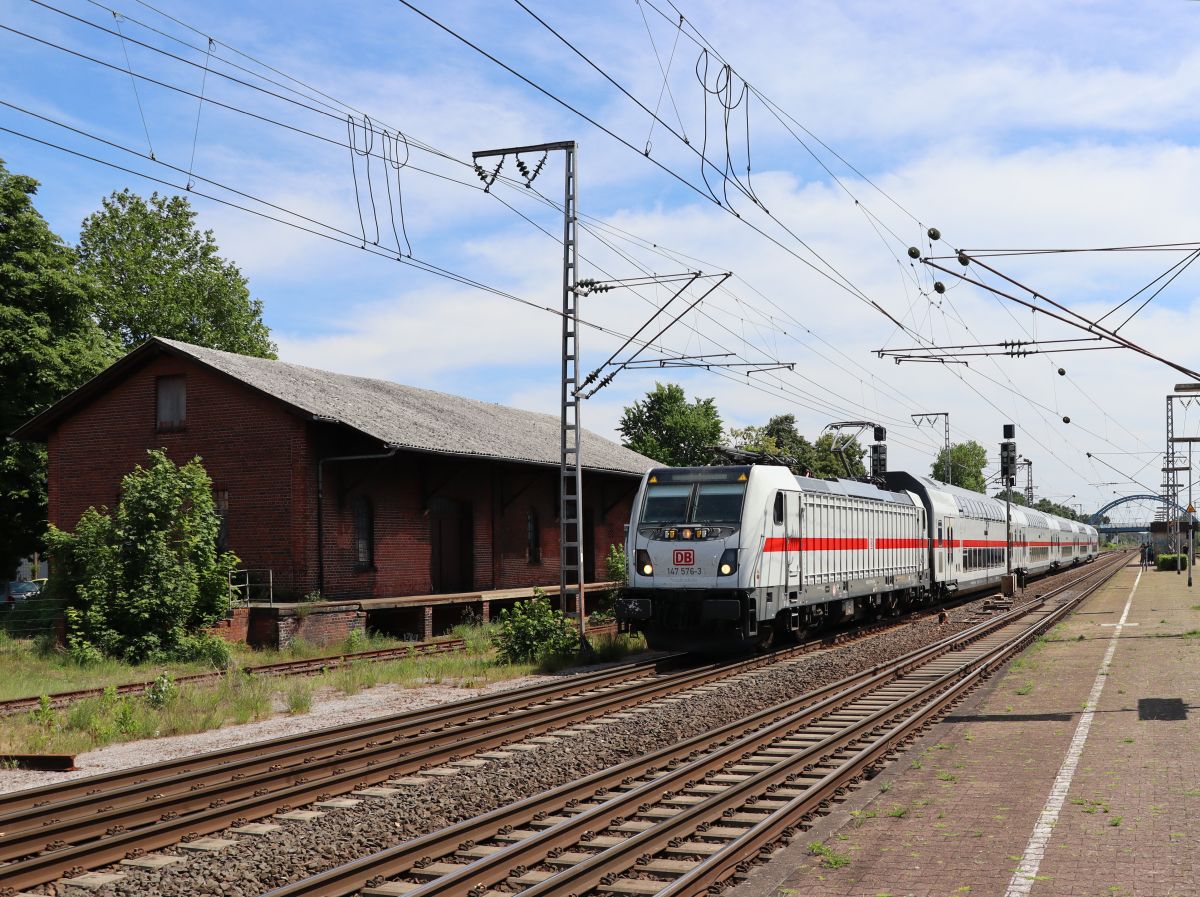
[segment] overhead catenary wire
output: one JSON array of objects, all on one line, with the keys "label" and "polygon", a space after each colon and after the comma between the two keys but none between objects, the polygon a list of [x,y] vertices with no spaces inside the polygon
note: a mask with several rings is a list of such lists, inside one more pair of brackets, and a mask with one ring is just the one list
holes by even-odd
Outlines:
[{"label": "overhead catenary wire", "polygon": [[[597,65],[580,50],[550,26],[542,19],[531,12],[521,0],[515,0],[518,4],[537,20],[560,40],[569,46],[571,50],[587,62],[598,71],[624,94],[636,103],[645,111],[649,113],[651,111],[627,90],[614,79],[610,75]],[[822,166],[825,170],[847,193],[849,195],[855,200],[856,205],[861,205],[853,194],[840,179],[836,175],[816,154],[812,152],[811,148],[802,140],[789,128],[786,129],[797,138]],[[920,222],[917,218],[897,203],[892,197],[888,196],[888,197],[896,206],[904,211],[915,221]],[[699,38],[698,43],[705,48],[706,53],[712,46],[700,36],[697,33]],[[679,12],[678,7],[672,4],[672,8],[680,15],[680,21],[683,21],[682,13]],[[898,322],[897,321],[898,329],[908,329]],[[899,240],[899,237],[889,229],[889,231],[895,239]],[[839,155],[838,158],[845,163],[846,160]],[[871,215],[870,211],[864,209],[865,214]],[[781,117],[779,119],[781,123],[786,124]],[[653,8],[652,2],[647,4]],[[788,116],[794,123],[795,119]],[[854,170],[861,176],[861,172],[857,172],[857,169]],[[747,142],[747,152],[749,149],[749,145]],[[824,146],[828,149],[828,145],[822,144]],[[878,189],[878,187],[872,183],[872,185]],[[728,67],[728,62],[724,64]],[[796,125],[800,125],[797,121]],[[681,135],[676,134],[677,137]],[[865,180],[869,180],[864,177]],[[724,62],[723,57],[722,60]]]},{"label": "overhead catenary wire", "polygon": [[[872,374],[871,376],[872,380],[876,381],[875,384],[875,388],[878,389],[879,387],[878,382],[878,378]],[[857,362],[853,362],[858,366],[861,367],[861,365],[857,365]],[[439,174],[438,176],[443,176]],[[724,292],[724,289],[721,291]],[[838,351],[840,352],[840,348]],[[845,353],[840,353],[843,354]]]},{"label": "overhead catenary wire", "polygon": [[[451,179],[451,177],[447,177],[439,173],[433,173],[433,171],[426,171],[427,174],[433,174],[440,177],[443,177],[443,179],[458,183],[463,183],[455,179]],[[444,153],[440,152],[436,150],[431,150],[438,155],[442,155],[444,157],[449,158],[449,156]],[[99,61],[103,66],[103,60],[96,60],[93,58],[89,58],[89,56],[84,56],[92,61]],[[191,93],[191,91],[182,90],[181,92],[185,92],[185,94],[189,94],[193,96],[197,96]],[[233,108],[234,110],[238,110],[238,112],[245,112],[245,110],[241,110],[235,107],[228,107],[228,103],[227,105],[228,108]],[[195,65],[189,60],[179,60],[188,62],[188,65]],[[285,128],[287,125],[282,122],[275,122],[275,124],[282,124]],[[324,137],[317,134],[310,134],[310,136],[319,137]],[[165,85],[173,89],[179,89],[174,87],[174,85]],[[197,29],[192,29],[197,31],[197,34],[204,34],[201,32]],[[331,140],[331,142],[336,144],[340,143],[335,140]],[[45,4],[40,4],[49,8],[55,8],[49,6]],[[413,170],[426,170],[424,169],[417,168]],[[95,4],[98,6],[103,6],[99,4]],[[71,52],[71,50],[67,50],[67,52]],[[173,58],[178,59],[174,55]],[[276,72],[279,70],[271,70]],[[329,140],[329,138],[325,138],[323,139]],[[282,76],[285,77],[291,78],[288,76]],[[101,8],[107,8],[106,6]],[[259,118],[263,118],[260,115]],[[401,133],[398,130],[397,133]],[[458,161],[455,158],[454,161]],[[66,49],[65,47],[61,49]],[[37,38],[34,39],[37,40]],[[329,117],[332,118],[332,116]],[[105,29],[100,29],[103,30]],[[312,89],[315,90],[317,89]],[[324,95],[327,96],[329,95]],[[369,127],[371,126],[366,126]]]}]

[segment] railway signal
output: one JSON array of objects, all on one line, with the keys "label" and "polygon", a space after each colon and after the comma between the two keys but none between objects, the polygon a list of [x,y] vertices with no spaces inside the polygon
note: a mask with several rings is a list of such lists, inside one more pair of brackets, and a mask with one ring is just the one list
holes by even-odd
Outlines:
[{"label": "railway signal", "polygon": [[1006,572],[1010,577],[1012,573],[1011,489],[1015,484],[1018,457],[1015,439],[1015,425],[1006,423],[1003,427],[1004,440],[1000,445],[1000,468],[1004,489],[1006,513]]}]

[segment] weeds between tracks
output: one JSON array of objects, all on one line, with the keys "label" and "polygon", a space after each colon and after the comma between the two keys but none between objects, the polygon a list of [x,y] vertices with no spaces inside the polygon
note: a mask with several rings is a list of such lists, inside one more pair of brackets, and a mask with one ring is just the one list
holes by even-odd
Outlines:
[{"label": "weeds between tracks", "polygon": [[[31,711],[8,718],[0,734],[0,753],[51,753],[76,754],[119,742],[196,733],[265,719],[283,714],[300,715],[311,711],[315,695],[353,695],[380,684],[412,689],[430,685],[458,688],[477,688],[520,677],[558,671],[576,662],[572,659],[554,657],[543,663],[506,663],[497,658],[486,625],[458,626],[452,634],[465,641],[465,650],[380,661],[359,661],[303,678],[268,678],[247,676],[234,666],[215,682],[173,684],[174,674],[205,671],[187,666],[157,667],[150,665],[131,666],[107,661],[95,667],[74,667],[68,658],[13,640],[0,641],[0,655],[8,675],[8,692],[15,681],[24,695],[68,687],[108,685],[103,695],[84,698],[62,709],[51,708],[48,699]],[[359,635],[334,648],[319,649],[299,642],[286,652],[238,652],[247,662],[260,663],[315,657],[391,646],[395,641]],[[599,660],[614,660],[645,648],[639,639],[610,635],[597,638],[595,646]],[[146,692],[118,695],[112,686],[116,683],[156,677]]]}]

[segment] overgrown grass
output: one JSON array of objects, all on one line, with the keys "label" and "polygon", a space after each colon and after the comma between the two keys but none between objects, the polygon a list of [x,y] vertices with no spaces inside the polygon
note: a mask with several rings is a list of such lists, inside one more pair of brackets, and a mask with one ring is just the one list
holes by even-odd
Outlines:
[{"label": "overgrown grass", "polygon": [[[0,630],[0,669],[4,669],[4,676],[0,677],[0,700],[106,687],[151,680],[163,672],[176,677],[213,671],[212,667],[201,663],[156,663],[130,664],[108,659],[89,665],[76,664],[48,638],[14,639]],[[286,649],[253,649],[243,644],[231,645],[234,668],[299,659],[309,659],[402,646],[411,643],[375,633],[356,632],[341,643],[320,647],[296,638]],[[479,627],[467,627],[475,634],[477,652],[486,650],[487,633]]]},{"label": "overgrown grass", "polygon": [[[280,713],[299,715],[311,711],[314,694],[321,691],[353,695],[380,684],[412,689],[428,685],[473,688],[578,664],[578,657],[556,658],[545,664],[500,662],[492,645],[489,627],[472,624],[457,627],[454,634],[466,642],[466,651],[415,656],[389,661],[359,661],[306,678],[259,678],[231,668],[216,683],[172,683],[173,674],[204,671],[194,666],[132,666],[108,661],[93,667],[76,667],[56,652],[38,652],[31,644],[0,640],[0,658],[8,675],[0,681],[11,697],[98,686],[106,687],[105,693],[56,711],[47,700],[30,712],[9,718],[0,730],[0,753],[79,753],[116,742],[197,732],[264,719]],[[395,640],[360,634],[342,644],[321,649],[298,641],[284,651],[260,652],[239,649],[238,656],[254,663],[335,655],[396,644]],[[640,637],[609,634],[592,640],[599,660],[614,660],[646,648]],[[153,688],[142,694],[117,695],[115,685],[158,678]],[[14,688],[14,678],[25,684]]]}]

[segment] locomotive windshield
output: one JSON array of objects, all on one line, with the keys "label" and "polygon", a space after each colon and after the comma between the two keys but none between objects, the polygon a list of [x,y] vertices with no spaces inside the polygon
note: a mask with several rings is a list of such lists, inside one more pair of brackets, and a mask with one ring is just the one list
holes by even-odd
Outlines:
[{"label": "locomotive windshield", "polygon": [[692,489],[692,485],[676,484],[653,484],[647,488],[642,518],[642,523],[677,523],[685,521]]},{"label": "locomotive windshield", "polygon": [[697,488],[697,495],[689,522],[702,523],[740,523],[741,511],[746,484],[742,482],[727,484],[700,484]]},{"label": "locomotive windshield", "polygon": [[667,484],[652,484],[647,487],[641,520],[645,524],[673,524],[689,523],[712,524],[739,524],[746,482],[731,483]]}]

